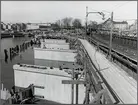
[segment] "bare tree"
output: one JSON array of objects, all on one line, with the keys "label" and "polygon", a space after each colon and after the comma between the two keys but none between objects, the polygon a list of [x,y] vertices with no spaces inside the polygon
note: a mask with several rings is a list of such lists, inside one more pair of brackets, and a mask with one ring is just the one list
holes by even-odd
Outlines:
[{"label": "bare tree", "polygon": [[95,28],[97,28],[97,22],[95,21],[89,21],[88,23],[88,27]]},{"label": "bare tree", "polygon": [[81,20],[79,19],[74,19],[72,24],[74,24],[72,25],[76,28],[81,28],[82,27]]},{"label": "bare tree", "polygon": [[61,27],[61,20],[57,20],[55,24],[57,24],[58,27]]},{"label": "bare tree", "polygon": [[90,34],[90,32],[97,32],[98,24],[96,21],[89,21],[88,23],[88,27],[87,34]]},{"label": "bare tree", "polygon": [[62,19],[63,25],[64,27],[69,28],[70,27],[72,22],[72,18],[71,17],[67,17]]}]

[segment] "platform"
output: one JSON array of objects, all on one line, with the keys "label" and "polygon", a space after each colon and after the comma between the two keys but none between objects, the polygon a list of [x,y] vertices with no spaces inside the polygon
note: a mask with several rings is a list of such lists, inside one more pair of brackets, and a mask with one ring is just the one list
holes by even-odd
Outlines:
[{"label": "platform", "polygon": [[89,55],[92,61],[95,65],[100,71],[103,76],[119,98],[119,101],[120,99],[121,103],[126,104],[137,104],[137,81],[135,80],[131,77],[118,66],[108,60],[105,56],[105,55],[100,52],[96,51],[96,48],[89,43],[88,41],[81,39],[79,39],[85,48]]}]

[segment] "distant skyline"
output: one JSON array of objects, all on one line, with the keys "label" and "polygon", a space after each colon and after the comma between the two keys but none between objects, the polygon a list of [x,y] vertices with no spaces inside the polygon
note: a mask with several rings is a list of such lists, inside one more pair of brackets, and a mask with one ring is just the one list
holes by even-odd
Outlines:
[{"label": "distant skyline", "polygon": [[[54,22],[57,20],[67,17],[77,18],[81,19],[83,24],[84,24],[85,20],[86,10],[86,6],[88,6],[88,11],[97,11],[101,12],[102,10],[105,14],[105,17],[106,19],[110,17],[110,14],[107,12],[114,12],[114,21],[124,21],[128,20],[128,24],[129,22],[130,24],[134,22],[134,19],[137,19],[137,1],[1,1],[1,21],[6,22],[17,23],[19,22],[28,23],[26,22],[35,23],[45,22],[44,23]],[[90,14],[88,20],[96,21],[99,23],[103,22],[106,20],[102,20],[101,16],[97,14]]]}]

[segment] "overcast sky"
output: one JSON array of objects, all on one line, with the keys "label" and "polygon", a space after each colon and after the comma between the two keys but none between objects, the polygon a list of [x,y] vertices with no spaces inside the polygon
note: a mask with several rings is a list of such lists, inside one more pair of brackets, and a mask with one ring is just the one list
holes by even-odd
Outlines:
[{"label": "overcast sky", "polygon": [[[4,22],[28,22],[33,22],[31,23],[38,22],[54,22],[59,19],[66,17],[78,18],[82,20],[82,23],[84,23],[85,19],[86,10],[86,6],[88,6],[88,11],[94,12],[92,11],[97,11],[101,12],[102,10],[105,14],[105,17],[108,18],[110,17],[110,13],[107,12],[114,12],[114,20],[118,21],[127,20],[131,23],[134,20],[132,19],[137,19],[137,1],[1,1],[1,20]],[[102,22],[106,20],[102,20],[100,15],[96,14],[91,14],[88,19],[93,21]]]}]

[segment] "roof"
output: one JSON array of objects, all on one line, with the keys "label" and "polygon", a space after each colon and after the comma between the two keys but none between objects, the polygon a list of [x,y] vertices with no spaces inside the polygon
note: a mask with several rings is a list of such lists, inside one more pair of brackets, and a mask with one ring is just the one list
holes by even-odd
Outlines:
[{"label": "roof", "polygon": [[108,18],[103,24],[108,23],[106,22],[110,21],[110,18]]},{"label": "roof", "polygon": [[114,21],[112,22],[115,24],[128,24],[127,21],[118,22]]},{"label": "roof", "polygon": [[[128,24],[127,21],[120,21],[122,22],[113,21],[114,24]],[[109,20],[110,22],[110,18],[109,18],[103,23],[101,24],[106,24]]]}]

